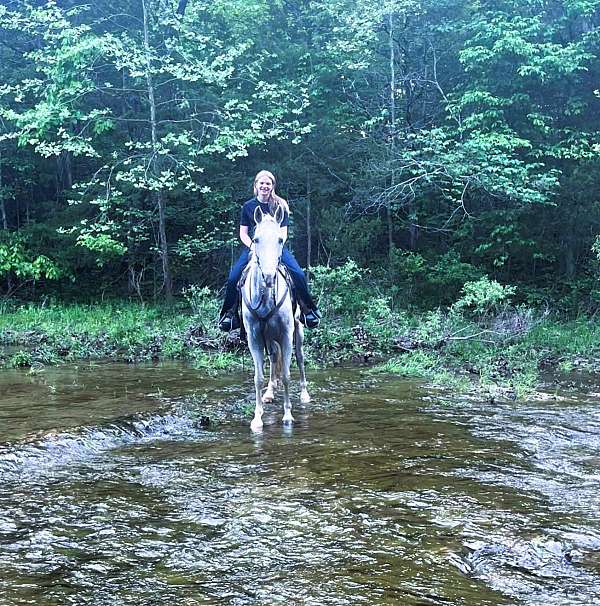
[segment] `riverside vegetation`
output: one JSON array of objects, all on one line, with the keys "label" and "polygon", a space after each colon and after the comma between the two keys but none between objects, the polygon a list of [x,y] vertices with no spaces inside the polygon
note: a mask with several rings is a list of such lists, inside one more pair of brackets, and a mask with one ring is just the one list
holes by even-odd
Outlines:
[{"label": "riverside vegetation", "polygon": [[[397,308],[390,295],[379,291],[366,271],[350,261],[335,269],[320,267],[313,268],[313,289],[320,294],[324,322],[320,328],[307,332],[307,358],[312,366],[352,363],[368,364],[374,373],[390,373],[426,380],[434,384],[460,390],[473,390],[492,400],[499,397],[520,398],[535,390],[544,370],[568,372],[576,368],[593,370],[600,355],[600,326],[591,318],[564,320],[549,312],[511,304],[516,288],[502,285],[486,277],[465,284],[458,299],[450,307],[421,311]],[[0,311],[0,343],[3,347],[0,364],[5,367],[24,367],[35,373],[45,365],[87,359],[109,359],[130,362],[182,360],[210,372],[240,367],[247,350],[235,333],[226,336],[215,328],[220,302],[218,295],[206,287],[188,287],[176,304],[170,307],[119,301],[88,305],[50,302],[31,304],[5,300]]]}]

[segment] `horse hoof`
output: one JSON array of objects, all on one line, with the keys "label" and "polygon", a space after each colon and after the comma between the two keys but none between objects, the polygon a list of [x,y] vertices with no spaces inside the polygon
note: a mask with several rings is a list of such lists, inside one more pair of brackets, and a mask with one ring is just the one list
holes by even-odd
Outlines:
[{"label": "horse hoof", "polygon": [[251,423],[250,427],[253,432],[261,432],[263,428],[263,424],[262,420],[253,419]]},{"label": "horse hoof", "polygon": [[282,421],[284,426],[291,426],[294,422],[294,420],[292,416],[291,415],[288,417],[284,417]]},{"label": "horse hoof", "polygon": [[268,395],[266,394],[262,396],[262,402],[266,404],[272,403],[274,399],[274,398],[272,395]]},{"label": "horse hoof", "polygon": [[307,393],[302,393],[300,396],[300,401],[302,404],[306,404],[310,403],[311,399],[310,395],[306,392]]}]

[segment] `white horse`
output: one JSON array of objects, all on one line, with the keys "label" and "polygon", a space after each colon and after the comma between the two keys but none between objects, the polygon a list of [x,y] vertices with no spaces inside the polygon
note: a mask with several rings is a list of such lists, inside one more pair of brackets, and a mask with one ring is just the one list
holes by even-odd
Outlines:
[{"label": "white horse", "polygon": [[[290,287],[280,263],[284,242],[280,226],[284,216],[283,210],[278,208],[274,217],[264,213],[257,206],[254,216],[256,225],[248,271],[242,290],[242,316],[255,369],[254,379],[256,399],[255,414],[250,426],[253,431],[260,431],[263,426],[263,403],[272,402],[278,378],[282,380],[284,398],[284,409],[283,424],[290,425],[294,422],[289,394],[290,368],[293,343],[300,373],[301,403],[307,403],[311,400],[307,388],[302,346],[304,337],[303,326],[299,319],[300,309],[294,317]],[[263,368],[265,350],[270,357],[270,378],[265,394],[261,395],[264,378]]]}]

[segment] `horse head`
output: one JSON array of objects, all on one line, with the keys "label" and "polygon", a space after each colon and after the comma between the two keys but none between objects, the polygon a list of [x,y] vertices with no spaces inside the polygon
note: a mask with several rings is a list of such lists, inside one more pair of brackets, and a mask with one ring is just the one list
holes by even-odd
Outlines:
[{"label": "horse head", "polygon": [[284,241],[281,232],[281,226],[284,216],[284,211],[278,206],[274,216],[263,213],[259,207],[257,207],[254,214],[256,225],[253,241],[253,247],[254,258],[260,269],[267,288],[272,288],[274,284],[277,270],[282,253]]}]

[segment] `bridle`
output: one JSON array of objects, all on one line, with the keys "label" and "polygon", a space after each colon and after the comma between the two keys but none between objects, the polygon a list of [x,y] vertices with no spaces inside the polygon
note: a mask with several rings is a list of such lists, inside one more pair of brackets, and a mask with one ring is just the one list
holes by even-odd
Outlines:
[{"label": "bridle", "polygon": [[[253,261],[260,271],[261,283],[259,290],[259,300],[257,305],[254,307],[246,294],[246,290],[242,288],[242,295],[245,305],[252,314],[261,324],[263,330],[268,320],[279,310],[286,298],[289,292],[289,287],[282,270],[280,266],[282,254],[280,252],[277,262],[277,269],[273,286],[270,290],[272,290],[273,307],[264,315],[260,315],[258,311],[267,301],[265,296],[268,289],[266,285],[266,279],[258,255],[253,252]],[[280,299],[276,301],[275,296],[278,273],[284,278],[285,287]]]}]

